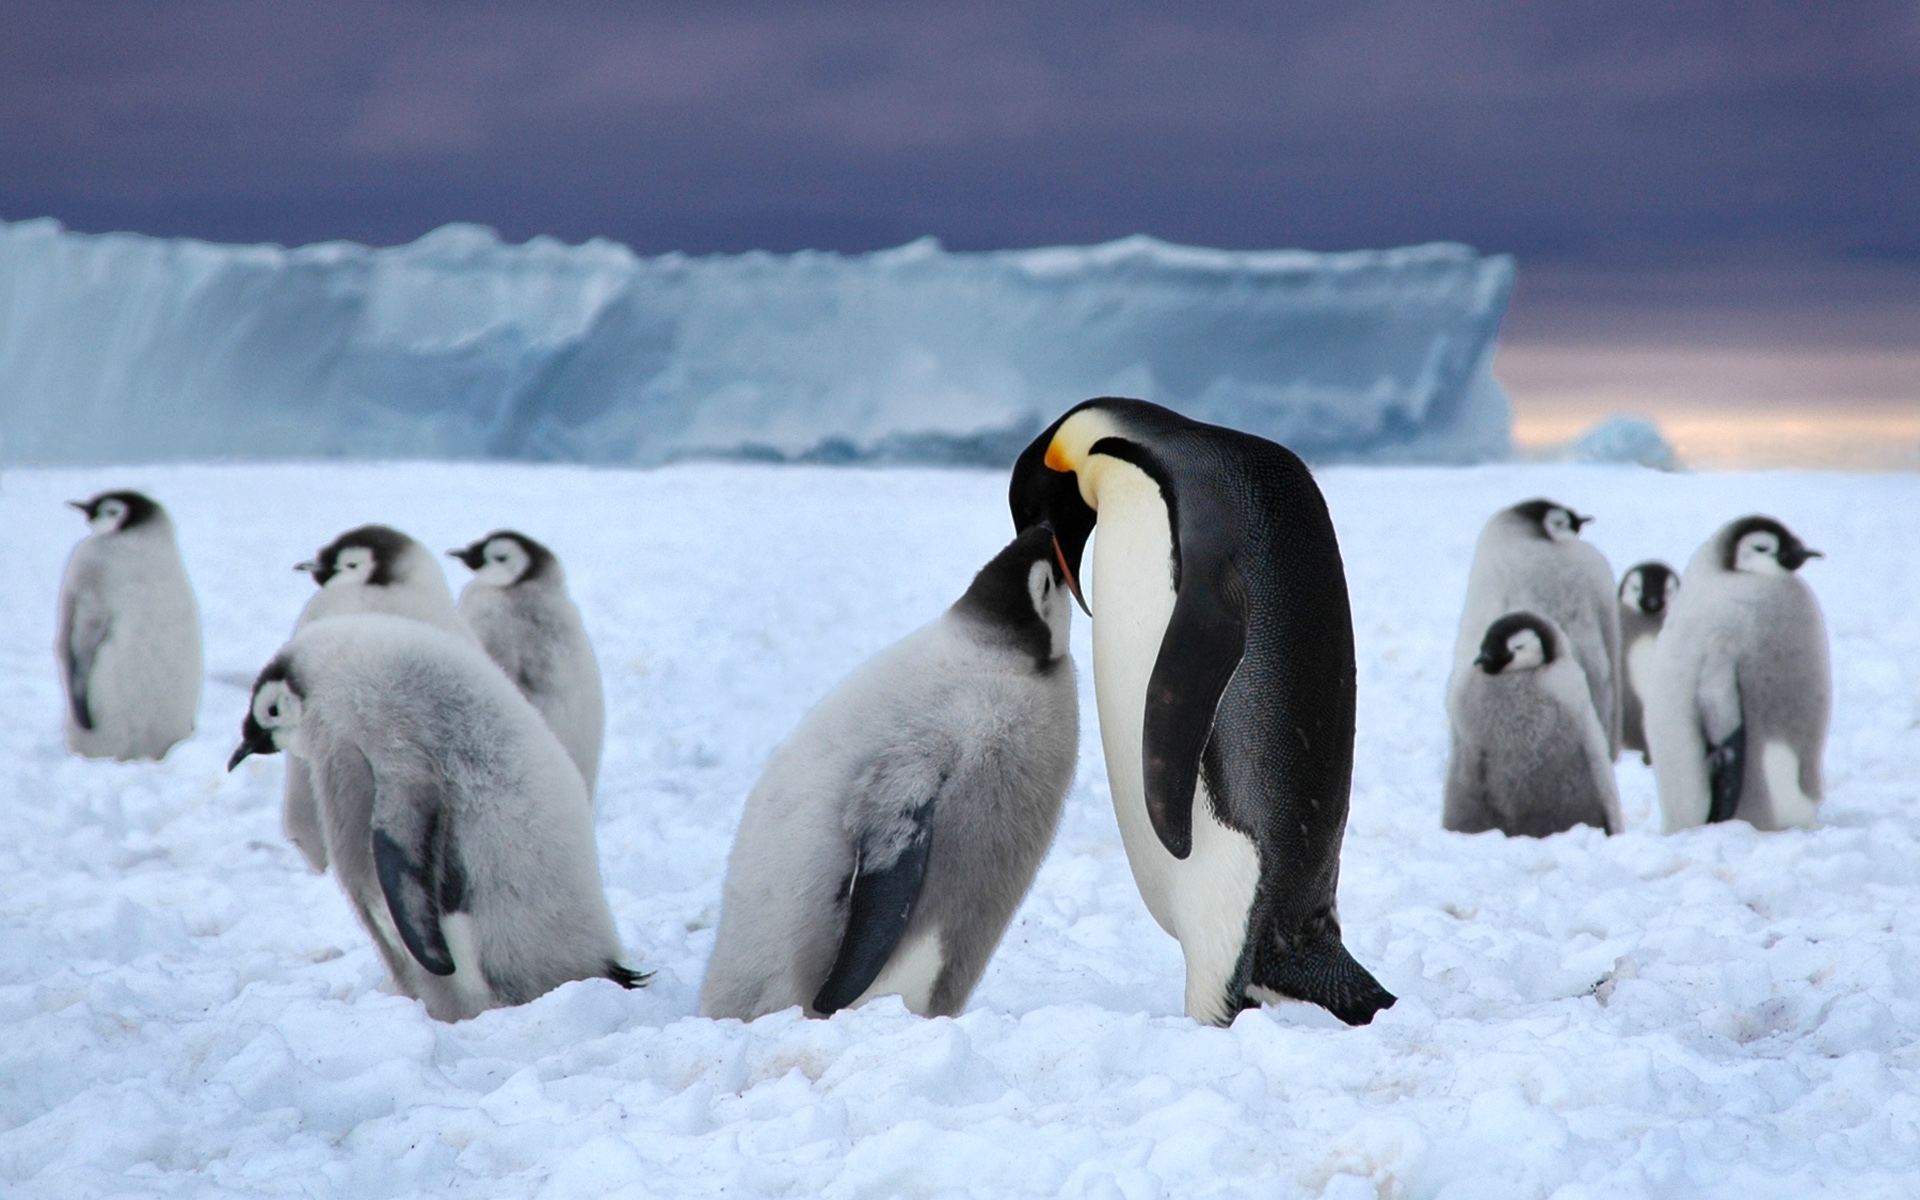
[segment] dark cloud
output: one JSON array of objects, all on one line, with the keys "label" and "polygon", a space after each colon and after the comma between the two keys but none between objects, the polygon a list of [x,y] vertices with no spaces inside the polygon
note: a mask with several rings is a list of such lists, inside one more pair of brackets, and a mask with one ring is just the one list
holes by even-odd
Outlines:
[{"label": "dark cloud", "polygon": [[55,215],[75,227],[293,243],[339,237],[391,244],[453,219],[491,223],[510,238],[611,236],[643,250],[868,249],[931,233],[961,249],[1099,240],[1139,232],[1208,245],[1337,248],[1451,238],[1541,261],[1678,263],[1797,258],[1920,260],[1911,212],[1920,188],[1920,9],[1908,1],[1847,4],[1527,3],[1124,4],[387,4],[139,3],[0,4],[0,216]]}]

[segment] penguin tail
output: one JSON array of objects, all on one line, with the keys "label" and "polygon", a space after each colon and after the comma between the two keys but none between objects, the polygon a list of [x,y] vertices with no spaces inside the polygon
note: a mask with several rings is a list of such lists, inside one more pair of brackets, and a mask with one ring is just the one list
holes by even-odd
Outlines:
[{"label": "penguin tail", "polygon": [[628,990],[646,986],[652,976],[652,972],[638,972],[614,962],[608,962],[605,976]]},{"label": "penguin tail", "polygon": [[1369,1024],[1378,1011],[1392,1006],[1397,999],[1349,954],[1336,935],[1296,945],[1270,961],[1255,983],[1274,992],[1323,1007],[1344,1022],[1355,1026]]}]

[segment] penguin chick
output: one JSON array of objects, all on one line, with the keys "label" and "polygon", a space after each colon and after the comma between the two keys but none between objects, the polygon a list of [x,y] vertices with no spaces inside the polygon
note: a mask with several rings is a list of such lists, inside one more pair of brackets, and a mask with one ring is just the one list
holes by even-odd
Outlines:
[{"label": "penguin chick", "polygon": [[262,669],[229,771],[250,754],[290,750],[307,760],[328,849],[339,883],[388,964],[396,989],[423,1001],[433,1018],[453,1022],[495,1007],[523,1004],[570,980],[605,977],[632,988],[644,978],[627,969],[601,884],[589,805],[578,772],[536,711],[472,642],[418,621],[382,614],[351,614],[310,622]]},{"label": "penguin chick", "polygon": [[1443,810],[1443,828],[1473,834],[1496,828],[1509,836],[1543,837],[1585,823],[1615,834],[1624,827],[1610,757],[1582,670],[1565,651],[1567,637],[1554,621],[1534,613],[1514,612],[1496,619],[1486,631],[1477,658],[1450,680],[1448,695],[1451,747]]},{"label": "penguin chick", "polygon": [[1822,761],[1831,708],[1831,684],[1826,631],[1817,599],[1796,572],[1810,558],[1821,557],[1775,519],[1759,515],[1740,518],[1721,528],[1690,560],[1655,647],[1646,711],[1646,729],[1667,832],[1738,817],[1762,829],[1812,826],[1823,794]]},{"label": "penguin chick", "polygon": [[1093,560],[1092,661],[1108,779],[1128,862],[1149,912],[1181,945],[1186,968],[1185,1011],[1196,1020],[1225,1025],[1243,1008],[1284,997],[1320,1005],[1348,1024],[1364,1024],[1396,999],[1347,951],[1337,910],[1337,883],[1350,797],[1356,708],[1354,640],[1343,562],[1326,502],[1305,463],[1283,446],[1236,430],[1204,424],[1145,401],[1096,397],[1069,410],[1022,451],[1009,482],[1009,503],[1016,528],[1051,527],[1057,556],[1077,594],[1081,559],[1097,521]]},{"label": "penguin chick", "polygon": [[728,865],[721,919],[702,993],[702,1015],[748,1019],[799,1004],[810,1015],[825,1015],[880,994],[898,994],[921,1015],[953,1015],[962,1009],[1033,878],[1053,836],[1074,768],[1078,734],[1076,689],[1068,647],[1069,603],[1048,530],[1035,528],[1015,539],[979,572],[969,589],[944,615],[877,655],[822,699],[772,757],[748,799]]},{"label": "penguin chick", "polygon": [[500,529],[461,549],[446,551],[476,573],[460,596],[459,611],[490,656],[540,712],[581,771],[590,800],[595,792],[604,734],[604,704],[599,667],[578,610],[569,596],[561,563],[545,546],[520,533]]},{"label": "penguin chick", "polygon": [[[371,524],[346,531],[321,548],[313,559],[296,565],[294,569],[310,573],[320,589],[308,602],[295,625],[296,632],[315,620],[340,614],[378,612],[408,617],[448,631],[478,644],[472,631],[456,611],[442,570],[430,551],[408,535],[385,525]],[[327,852],[304,762],[294,753],[288,754],[282,828],[317,873],[328,868]]]},{"label": "penguin chick", "polygon": [[68,750],[89,758],[159,759],[194,731],[203,673],[200,615],[167,512],[151,498],[135,491],[114,491],[67,503],[86,515],[92,531],[70,555],[60,593],[55,655],[68,701],[64,725]]},{"label": "penguin chick", "polygon": [[1623,674],[1621,743],[1624,749],[1641,752],[1644,763],[1652,763],[1645,735],[1644,713],[1645,698],[1650,682],[1654,648],[1669,606],[1680,585],[1679,575],[1663,562],[1647,561],[1630,568],[1622,578],[1619,590]]},{"label": "penguin chick", "polygon": [[1603,555],[1578,537],[1581,526],[1593,519],[1548,499],[1533,499],[1499,511],[1486,523],[1476,548],[1453,661],[1456,673],[1471,665],[1487,627],[1505,612],[1530,611],[1552,619],[1565,632],[1568,651],[1584,672],[1595,712],[1606,735],[1610,759],[1618,756],[1620,741],[1620,625],[1612,572]]}]

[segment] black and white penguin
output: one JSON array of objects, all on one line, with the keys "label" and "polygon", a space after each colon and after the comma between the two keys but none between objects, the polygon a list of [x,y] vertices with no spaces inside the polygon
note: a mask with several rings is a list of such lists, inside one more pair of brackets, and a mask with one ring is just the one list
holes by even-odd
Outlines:
[{"label": "black and white penguin", "polygon": [[476,573],[460,596],[458,610],[488,653],[543,716],[579,768],[591,799],[595,792],[604,736],[604,700],[598,665],[578,609],[568,594],[564,572],[557,557],[543,544],[515,531],[497,530],[463,548],[446,551]]},{"label": "black and white penguin", "polygon": [[1593,519],[1548,499],[1533,499],[1499,511],[1487,523],[1479,539],[1470,573],[1467,597],[1456,642],[1454,669],[1458,673],[1472,664],[1488,626],[1505,613],[1528,610],[1550,618],[1566,633],[1570,653],[1585,673],[1596,715],[1607,734],[1610,757],[1618,757],[1620,741],[1620,626],[1612,571],[1601,552],[1578,537],[1581,526]]},{"label": "black and white penguin", "polygon": [[[476,636],[456,610],[441,567],[430,551],[414,539],[390,526],[371,524],[346,531],[321,548],[311,560],[296,565],[294,569],[310,573],[319,589],[302,610],[294,630],[326,617],[356,613],[385,613],[419,620],[478,644]],[[304,761],[296,751],[288,755],[282,828],[299,849],[313,870],[324,873],[328,866],[326,846]]]},{"label": "black and white penguin", "polygon": [[1826,631],[1818,602],[1797,571],[1810,558],[1820,557],[1776,519],[1755,514],[1725,525],[1691,558],[1656,645],[1646,711],[1646,729],[1667,832],[1738,817],[1762,829],[1812,826],[1823,794],[1822,762],[1831,709],[1831,682]]},{"label": "black and white penguin", "polygon": [[1498,829],[1509,836],[1545,837],[1583,823],[1616,834],[1623,826],[1611,756],[1589,694],[1585,674],[1566,652],[1566,634],[1551,620],[1535,613],[1507,613],[1489,625],[1473,663],[1450,679],[1448,694],[1451,746],[1443,809],[1443,827],[1454,832],[1475,833]]},{"label": "black and white penguin", "polygon": [[541,717],[476,645],[424,622],[363,612],[306,624],[260,673],[230,770],[251,754],[291,750],[307,760],[335,875],[381,951],[399,991],[422,1000],[434,1018],[454,1022],[490,1008],[523,1004],[569,980],[606,977],[631,988],[644,978],[627,969],[600,878],[590,809],[579,773]]},{"label": "black and white penguin", "polygon": [[200,616],[168,513],[157,502],[136,491],[111,491],[68,504],[84,513],[93,531],[72,550],[61,588],[55,653],[68,701],[64,730],[69,750],[89,758],[158,759],[194,732],[203,674]]},{"label": "black and white penguin", "polygon": [[980,571],[966,592],[944,615],[876,655],[819,702],[773,756],[747,801],[727,870],[720,924],[702,992],[701,1015],[744,1019],[799,1005],[813,1016],[893,993],[921,1015],[954,1015],[963,1008],[1050,846],[1074,769],[1078,734],[1076,687],[1068,647],[1070,604],[1049,531],[1036,528],[1018,537]]},{"label": "black and white penguin", "polygon": [[1254,1002],[1284,996],[1320,1004],[1348,1023],[1362,1024],[1395,999],[1348,954],[1335,907],[1340,855],[1348,808],[1356,714],[1354,642],[1342,559],[1324,499],[1304,464],[1287,449],[1249,434],[1196,422],[1144,401],[1101,397],[1075,407],[1040,434],[1015,462],[1009,496],[1016,528],[1050,527],[1061,566],[1077,596],[1081,555],[1097,519],[1093,569],[1093,669],[1109,782],[1129,863],[1150,913],[1182,946],[1186,962],[1185,1009],[1196,1020],[1225,1024]]},{"label": "black and white penguin", "polygon": [[1651,763],[1644,723],[1645,696],[1650,685],[1655,646],[1671,601],[1679,589],[1680,576],[1662,561],[1646,561],[1629,568],[1620,582],[1619,595],[1623,673],[1621,738],[1623,749],[1641,752],[1644,762]]}]

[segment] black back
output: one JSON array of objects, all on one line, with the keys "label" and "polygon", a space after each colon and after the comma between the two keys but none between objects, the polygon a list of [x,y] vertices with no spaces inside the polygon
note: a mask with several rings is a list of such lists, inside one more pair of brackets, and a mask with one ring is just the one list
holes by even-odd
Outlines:
[{"label": "black back", "polygon": [[1777,536],[1779,544],[1778,561],[1789,571],[1797,570],[1810,558],[1820,556],[1818,551],[1811,550],[1779,521],[1765,515],[1751,515],[1737,520],[1728,527],[1720,552],[1722,568],[1731,571],[1735,568],[1738,544],[1743,537],[1755,532],[1770,532]]},{"label": "black back", "polygon": [[315,559],[312,575],[316,583],[322,586],[338,572],[337,561],[342,551],[354,547],[363,547],[373,551],[375,566],[367,581],[373,585],[391,584],[393,564],[410,540],[405,534],[385,525],[370,524],[347,531],[320,549]]},{"label": "black back", "polygon": [[463,548],[448,553],[476,572],[485,565],[485,546],[496,538],[509,538],[520,545],[529,558],[529,565],[525,572],[514,582],[514,586],[545,577],[551,573],[556,558],[548,548],[528,536],[512,530],[500,529],[489,533]]},{"label": "black back", "polygon": [[90,522],[96,517],[99,507],[108,500],[117,500],[124,503],[128,514],[119,527],[120,531],[131,529],[150,521],[158,515],[160,508],[156,502],[144,494],[129,490],[117,490],[97,494],[79,506]]},{"label": "black back", "polygon": [[1033,562],[1048,562],[1056,586],[1064,586],[1064,576],[1054,558],[1052,530],[1040,525],[1020,533],[977,573],[967,591],[951,609],[1033,658],[1037,671],[1058,664],[1052,657],[1052,631],[1036,608],[1027,587]]},{"label": "black back", "polygon": [[1551,663],[1559,656],[1560,648],[1552,629],[1542,617],[1530,612],[1513,612],[1500,617],[1490,625],[1480,647],[1480,653],[1473,662],[1490,675],[1498,675],[1511,663],[1513,656],[1507,641],[1517,632],[1523,629],[1532,629],[1541,641],[1543,652],[1543,665]]}]

